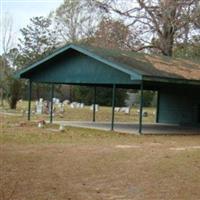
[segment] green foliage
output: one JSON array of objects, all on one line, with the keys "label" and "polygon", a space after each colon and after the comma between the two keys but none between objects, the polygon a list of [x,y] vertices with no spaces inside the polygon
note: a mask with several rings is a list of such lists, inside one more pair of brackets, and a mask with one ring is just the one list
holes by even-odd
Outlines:
[{"label": "green foliage", "polygon": [[177,57],[189,59],[195,61],[200,61],[200,36],[193,36],[193,38],[187,43],[183,43],[177,44],[175,49],[174,50],[174,57]]},{"label": "green foliage", "polygon": [[51,25],[52,27],[52,22],[49,18],[41,17],[34,17],[30,19],[30,24],[25,28],[23,28],[19,31],[21,31],[21,37],[19,38],[19,42],[18,46],[20,51],[20,53],[23,59],[21,59],[21,65],[23,66],[35,61],[43,57],[51,52],[55,49],[58,44],[56,37],[56,31],[53,31]]},{"label": "green foliage", "polygon": [[[144,104],[142,104],[146,107],[153,106],[151,105],[155,104],[155,95],[156,95],[154,91],[144,91],[143,94],[144,100]],[[140,100],[141,92],[138,92],[137,96],[136,97],[136,103],[139,104],[140,104]]]},{"label": "green foliage", "polygon": [[17,101],[21,98],[23,82],[22,80],[18,80],[13,77],[14,71],[15,73],[15,68],[10,66],[12,65],[11,64],[15,62],[11,59],[13,58],[11,52],[13,51],[11,51],[7,54],[2,56],[1,59],[1,68],[2,74],[1,72],[1,77],[0,82],[1,80],[1,86],[2,98],[7,98],[8,101],[11,109],[16,109],[16,105]]},{"label": "green foliage", "polygon": [[[22,68],[29,63],[33,62],[39,59],[53,51],[56,47],[57,44],[56,39],[56,35],[54,31],[52,31],[51,26],[52,23],[50,19],[42,17],[35,17],[30,19],[30,24],[25,28],[21,29],[22,36],[19,40],[18,48],[14,48],[4,55],[3,54],[4,63],[3,70],[4,72],[1,78],[1,83],[4,79],[4,89],[3,87],[4,94],[7,98],[11,109],[15,109],[17,102],[22,96],[22,92],[25,87],[25,82],[21,80],[16,80],[13,76],[16,70]],[[40,93],[40,86],[36,86],[35,92],[38,97]]]},{"label": "green foliage", "polygon": [[3,106],[3,100],[6,94],[6,89],[5,78],[7,73],[8,73],[7,71],[8,63],[4,56],[0,56],[0,94],[1,102],[1,106]]},{"label": "green foliage", "polygon": [[7,84],[8,82],[7,89],[8,89],[7,92],[7,97],[9,104],[10,108],[12,109],[16,109],[17,102],[22,96],[23,87],[24,85],[22,80],[17,79],[13,78],[13,77],[12,73],[11,75],[7,77]]},{"label": "green foliage", "polygon": [[[88,105],[92,104],[93,102],[94,92],[94,88],[90,87],[82,86],[78,86],[74,87],[74,100],[77,101],[82,102]],[[111,106],[112,104],[112,88],[107,88],[97,87],[96,95],[97,93],[96,99],[96,103],[102,105],[107,106]],[[126,98],[127,97],[126,90],[120,89],[116,89],[116,106],[124,106],[124,102]]]}]

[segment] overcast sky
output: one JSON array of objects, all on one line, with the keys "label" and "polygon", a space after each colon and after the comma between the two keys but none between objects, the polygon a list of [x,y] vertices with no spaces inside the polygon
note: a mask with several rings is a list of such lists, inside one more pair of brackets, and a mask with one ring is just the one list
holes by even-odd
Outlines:
[{"label": "overcast sky", "polygon": [[[64,1],[62,0],[0,0],[1,10],[0,9],[1,17],[1,26],[5,13],[7,13],[12,16],[13,20],[13,31],[15,34],[16,41],[19,36],[19,29],[25,27],[28,23],[29,25],[29,20],[31,17],[38,16],[46,16],[48,15],[50,11],[54,10]],[[0,55],[2,52],[2,48],[1,50],[2,45],[0,45]],[[1,40],[2,38],[2,30],[1,32]]]}]

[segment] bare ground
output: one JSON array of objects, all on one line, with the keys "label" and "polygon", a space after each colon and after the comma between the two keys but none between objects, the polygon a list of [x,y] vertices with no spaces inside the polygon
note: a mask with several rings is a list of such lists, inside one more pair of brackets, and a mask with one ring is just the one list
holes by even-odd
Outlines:
[{"label": "bare ground", "polygon": [[27,123],[23,117],[4,116],[0,115],[1,124],[0,143],[0,200],[7,200],[93,200],[130,200],[134,199],[139,200],[150,199],[154,200],[159,199],[189,199],[196,200],[200,199],[200,136],[135,136],[116,133],[93,130],[74,128],[67,128],[64,133],[60,133],[57,126],[47,126],[43,129],[38,129],[34,123]]}]

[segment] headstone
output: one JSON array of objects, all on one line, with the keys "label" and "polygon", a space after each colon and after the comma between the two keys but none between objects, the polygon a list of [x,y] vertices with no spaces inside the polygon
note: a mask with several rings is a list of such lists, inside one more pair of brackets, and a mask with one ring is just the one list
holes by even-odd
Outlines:
[{"label": "headstone", "polygon": [[76,108],[76,102],[72,102],[70,105],[71,108]]},{"label": "headstone", "polygon": [[55,104],[59,104],[60,102],[61,101],[57,98],[53,98],[53,103]]},{"label": "headstone", "polygon": [[80,108],[84,108],[84,103],[81,103],[80,106]]},{"label": "headstone", "polygon": [[80,108],[80,103],[76,103],[75,106],[76,108]]},{"label": "headstone", "polygon": [[[49,108],[48,112],[51,113],[51,102],[48,102],[48,110]],[[52,107],[53,115],[54,117],[54,111],[55,113],[56,109],[54,105],[54,102],[53,105],[53,109]]]},{"label": "headstone", "polygon": [[64,113],[65,109],[64,111],[64,105],[62,103],[59,108],[60,110],[59,111],[60,113]]},{"label": "headstone", "polygon": [[126,107],[125,112],[124,110],[125,114],[130,114],[130,107]]},{"label": "headstone", "polygon": [[130,109],[132,108],[128,107],[121,107],[120,110],[120,112],[124,112],[126,114],[130,114]]},{"label": "headstone", "polygon": [[130,114],[131,108],[132,107],[123,107],[119,108],[121,107],[116,107],[115,110],[115,112],[122,112],[126,114]]},{"label": "headstone", "polygon": [[39,101],[39,103],[43,103],[43,98],[40,98]]},{"label": "headstone", "polygon": [[43,110],[43,99],[42,98],[38,101],[36,101],[36,114],[42,114]]},{"label": "headstone", "polygon": [[115,107],[115,112],[120,112],[120,107]]},{"label": "headstone", "polygon": [[[98,112],[99,110],[99,105],[97,104],[95,104],[95,111]],[[93,103],[90,107],[90,110],[93,110],[93,105],[94,105]]]},{"label": "headstone", "polygon": [[63,124],[60,124],[59,129],[60,132],[64,132],[65,128]]},{"label": "headstone", "polygon": [[68,100],[64,100],[63,103],[65,105],[67,105],[71,102]]}]

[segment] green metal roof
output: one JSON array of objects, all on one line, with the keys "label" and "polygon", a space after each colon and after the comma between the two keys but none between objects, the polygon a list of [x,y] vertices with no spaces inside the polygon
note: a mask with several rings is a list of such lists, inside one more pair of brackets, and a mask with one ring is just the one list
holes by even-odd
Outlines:
[{"label": "green metal roof", "polygon": [[19,72],[18,73],[19,79],[24,74],[34,69],[40,67],[44,63],[57,56],[62,53],[66,52],[70,49],[72,49],[91,57],[101,62],[121,71],[133,76],[136,74],[141,76],[145,79],[149,81],[151,78],[155,80],[157,79],[161,80],[167,79],[175,81],[177,80],[190,81],[200,82],[200,63],[192,62],[187,60],[179,59],[173,59],[168,57],[162,56],[149,55],[147,54],[128,51],[124,51],[109,49],[105,49],[82,45],[78,45],[70,44],[54,52],[50,55],[39,61],[32,64]]}]

